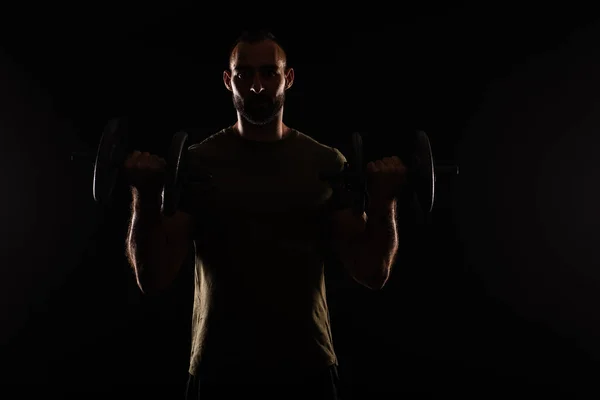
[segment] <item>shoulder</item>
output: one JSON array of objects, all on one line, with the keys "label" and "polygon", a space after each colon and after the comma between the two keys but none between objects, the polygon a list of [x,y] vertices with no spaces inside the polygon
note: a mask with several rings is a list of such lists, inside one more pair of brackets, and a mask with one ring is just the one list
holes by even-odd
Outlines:
[{"label": "shoulder", "polygon": [[347,160],[343,153],[338,148],[325,144],[306,134],[297,130],[296,130],[299,142],[303,143],[303,145],[309,148],[317,157],[320,162],[324,163],[325,167],[336,169],[343,167]]},{"label": "shoulder", "polygon": [[227,140],[228,135],[227,134],[229,128],[225,128],[199,141],[188,146],[188,151],[192,154],[196,154],[201,153],[207,150],[212,150],[216,147],[220,145],[223,141]]}]

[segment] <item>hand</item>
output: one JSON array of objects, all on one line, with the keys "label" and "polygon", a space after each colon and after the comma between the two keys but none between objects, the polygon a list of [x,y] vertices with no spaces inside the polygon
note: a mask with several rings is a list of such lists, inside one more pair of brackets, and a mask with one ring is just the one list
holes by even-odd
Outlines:
[{"label": "hand", "polygon": [[165,168],[166,164],[165,160],[155,155],[150,154],[146,152],[135,151],[128,156],[125,162],[125,172],[127,181],[131,187],[135,189],[140,193],[146,193],[152,195],[157,195],[161,193],[163,189],[165,181]]},{"label": "hand", "polygon": [[406,167],[398,157],[386,157],[382,159],[367,163],[367,180],[369,195],[372,200],[379,201],[390,202],[397,198],[403,187],[406,183]]}]

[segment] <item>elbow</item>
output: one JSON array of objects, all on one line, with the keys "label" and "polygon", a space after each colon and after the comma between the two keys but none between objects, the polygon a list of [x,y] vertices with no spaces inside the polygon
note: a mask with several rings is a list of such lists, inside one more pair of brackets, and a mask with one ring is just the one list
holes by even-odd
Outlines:
[{"label": "elbow", "polygon": [[146,295],[153,294],[154,291],[149,283],[150,282],[140,280],[139,277],[136,277],[136,283],[138,288],[143,295]]},{"label": "elbow", "polygon": [[381,280],[372,282],[370,282],[369,286],[366,286],[370,289],[376,291],[381,290],[385,287],[387,280],[386,278],[385,280]]},{"label": "elbow", "polygon": [[376,291],[382,290],[384,288],[387,281],[387,278],[383,279],[384,278],[380,278],[378,279],[363,279],[359,281],[360,284],[365,287],[371,290]]},{"label": "elbow", "polygon": [[384,288],[390,276],[392,266],[395,261],[395,251],[389,252],[388,250],[385,255],[380,255],[374,254],[375,252],[366,250],[358,253],[354,253],[353,256],[346,259],[346,268],[354,280],[361,285],[371,290],[377,291]]},{"label": "elbow", "polygon": [[165,284],[160,284],[156,282],[150,282],[146,281],[142,283],[138,279],[137,285],[139,289],[144,296],[153,296],[158,295],[166,291],[170,286]]},{"label": "elbow", "polygon": [[139,275],[137,273],[136,276],[136,283],[138,288],[143,295],[150,295],[154,293],[155,293],[155,289],[154,289],[152,284],[150,283],[148,279],[141,279]]},{"label": "elbow", "polygon": [[374,273],[365,273],[355,269],[350,274],[355,281],[364,287],[371,290],[376,291],[380,290],[384,288],[389,278],[389,269],[385,268],[383,271],[379,270]]}]

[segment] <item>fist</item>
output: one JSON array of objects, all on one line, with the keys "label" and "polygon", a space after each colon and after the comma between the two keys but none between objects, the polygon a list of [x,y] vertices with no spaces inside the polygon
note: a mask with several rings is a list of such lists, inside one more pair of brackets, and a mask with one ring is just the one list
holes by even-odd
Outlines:
[{"label": "fist", "polygon": [[382,159],[367,163],[367,180],[369,188],[369,194],[371,198],[383,201],[393,201],[399,194],[406,182],[406,167],[398,157],[386,157]]},{"label": "fist", "polygon": [[153,194],[157,194],[161,193],[165,182],[165,176],[166,164],[165,160],[155,155],[145,152],[135,151],[129,155],[125,161],[125,173],[127,181],[131,187],[135,188],[140,192]]}]

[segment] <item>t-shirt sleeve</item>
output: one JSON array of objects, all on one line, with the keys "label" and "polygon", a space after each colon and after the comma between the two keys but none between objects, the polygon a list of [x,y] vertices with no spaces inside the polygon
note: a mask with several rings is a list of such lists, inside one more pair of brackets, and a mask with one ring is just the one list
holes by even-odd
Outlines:
[{"label": "t-shirt sleeve", "polygon": [[333,164],[332,168],[336,171],[341,172],[343,169],[347,161],[346,157],[336,148],[332,148],[332,150],[334,154]]},{"label": "t-shirt sleeve", "polygon": [[210,184],[209,175],[200,163],[201,158],[198,153],[198,151],[195,151],[190,148],[188,150],[185,175],[186,173],[186,178],[182,187],[179,200],[178,210],[194,216],[198,215],[199,209],[202,205],[202,200],[206,194],[205,192]]},{"label": "t-shirt sleeve", "polygon": [[340,178],[343,171],[345,167],[347,160],[343,153],[336,148],[330,146],[323,155],[321,162],[321,175],[326,178],[326,180],[330,181],[333,179]]},{"label": "t-shirt sleeve", "polygon": [[343,153],[338,149],[332,147],[328,152],[325,161],[325,166],[323,169],[322,174],[329,183],[332,193],[326,205],[328,209],[332,211],[351,208],[353,204],[351,197],[345,188],[344,184],[345,184],[343,173],[346,167],[347,160]]},{"label": "t-shirt sleeve", "polygon": [[[185,180],[181,190],[177,210],[190,214],[192,214],[193,194],[190,189],[189,180],[189,175],[190,169],[187,165],[186,176]],[[189,163],[191,153],[190,148],[188,148],[186,157]]]}]

